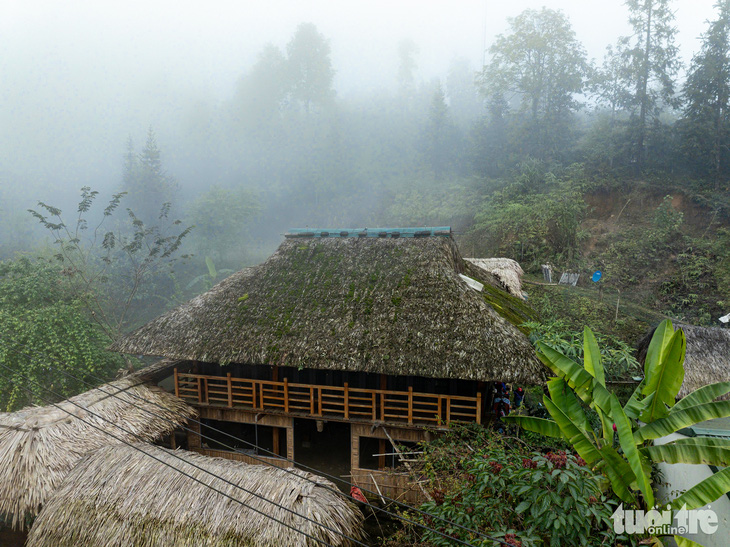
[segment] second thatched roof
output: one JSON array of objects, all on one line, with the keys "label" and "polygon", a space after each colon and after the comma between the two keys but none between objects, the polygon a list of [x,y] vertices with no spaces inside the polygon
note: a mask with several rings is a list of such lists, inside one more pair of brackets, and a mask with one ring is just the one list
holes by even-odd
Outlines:
[{"label": "second thatched roof", "polygon": [[505,258],[465,258],[465,260],[485,270],[495,276],[508,292],[512,295],[519,298],[524,299],[521,279],[524,273],[519,263],[513,259]]},{"label": "second thatched roof", "polygon": [[[131,446],[107,447],[92,453],[79,463],[38,516],[28,538],[27,547],[230,547],[237,546],[290,547],[308,545],[352,546],[350,538],[361,539],[363,514],[338,491],[332,483],[318,476],[298,470],[287,472],[278,468],[248,464],[204,456],[181,450],[172,451],[145,444]],[[188,476],[194,477],[211,488],[197,482]]]},{"label": "second thatched roof", "polygon": [[[120,443],[111,434],[127,442],[141,439],[151,441],[172,431],[195,413],[193,409],[179,399],[156,387],[145,385],[139,375],[131,375],[61,402],[57,406],[29,407],[13,413],[0,413],[0,515],[10,520],[13,529],[23,529],[26,517],[36,515],[42,506],[81,458],[89,452],[108,445]],[[121,426],[126,432],[115,426]]]},{"label": "second thatched roof", "polygon": [[[113,346],[116,351],[206,362],[263,364],[388,374],[538,384],[544,377],[543,368],[527,338],[517,326],[535,316],[525,303],[503,291],[490,273],[463,260],[452,237],[398,238],[316,238],[288,238],[264,264],[234,274],[207,292],[147,324]],[[458,274],[464,274],[484,284],[482,292],[470,288]]]},{"label": "second thatched roof", "polygon": [[[696,390],[711,383],[730,381],[730,329],[717,328],[682,325],[676,325],[684,331],[686,340],[685,374],[683,383],[678,394],[679,399]],[[654,328],[639,342],[638,351],[639,362],[643,364],[645,359],[649,344],[654,333]]]}]

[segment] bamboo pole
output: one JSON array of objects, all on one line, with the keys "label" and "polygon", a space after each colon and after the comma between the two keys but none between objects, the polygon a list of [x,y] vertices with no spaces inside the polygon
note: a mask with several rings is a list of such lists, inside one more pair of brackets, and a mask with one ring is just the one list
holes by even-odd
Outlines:
[{"label": "bamboo pole", "polygon": [[399,460],[408,470],[412,480],[417,484],[424,495],[429,501],[433,502],[433,498],[424,488],[412,468],[410,464],[405,459],[402,454],[402,453],[390,435],[385,428],[381,426],[381,428],[387,437],[396,453],[398,454]]}]

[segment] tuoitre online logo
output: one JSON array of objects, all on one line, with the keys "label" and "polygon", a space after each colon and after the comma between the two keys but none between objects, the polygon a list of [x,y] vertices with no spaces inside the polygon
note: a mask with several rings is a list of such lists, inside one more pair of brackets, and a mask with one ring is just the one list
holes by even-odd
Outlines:
[{"label": "tuoitre online logo", "polygon": [[718,528],[718,516],[708,505],[708,509],[687,510],[686,503],[678,512],[673,512],[668,504],[665,510],[660,511],[656,507],[647,511],[630,509],[626,511],[621,503],[611,517],[614,522],[614,531],[618,534],[641,534],[648,533],[654,535],[693,534],[700,532],[707,534],[714,534]]}]

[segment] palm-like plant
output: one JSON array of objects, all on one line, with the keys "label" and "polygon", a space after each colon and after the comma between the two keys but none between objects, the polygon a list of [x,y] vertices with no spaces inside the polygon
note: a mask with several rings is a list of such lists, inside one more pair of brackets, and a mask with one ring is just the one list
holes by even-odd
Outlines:
[{"label": "palm-like plant", "polygon": [[[675,330],[668,319],[657,327],[646,356],[644,378],[625,405],[621,405],[616,395],[607,390],[598,346],[591,329],[584,329],[584,362],[582,366],[544,344],[538,345],[538,357],[557,376],[547,382],[549,395],[543,396],[543,402],[553,420],[526,416],[509,416],[508,420],[515,422],[525,429],[545,435],[567,439],[589,466],[601,471],[608,479],[615,494],[624,502],[649,508],[655,504],[650,465],[655,462],[715,465],[726,468],[694,486],[671,502],[673,508],[697,509],[715,500],[730,490],[730,440],[700,437],[680,439],[656,447],[652,441],[702,421],[730,416],[730,401],[716,401],[717,398],[730,392],[730,381],[708,385],[674,403],[684,377],[685,338],[682,329]],[[594,432],[584,411],[584,405],[594,410],[601,420],[601,432]]]}]

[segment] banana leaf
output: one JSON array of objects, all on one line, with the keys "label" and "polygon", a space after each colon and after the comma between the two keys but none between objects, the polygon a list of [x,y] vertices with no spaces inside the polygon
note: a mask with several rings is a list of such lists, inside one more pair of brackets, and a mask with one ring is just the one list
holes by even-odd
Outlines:
[{"label": "banana leaf", "polygon": [[636,498],[632,491],[631,485],[635,480],[635,476],[630,466],[616,451],[612,446],[605,446],[600,449],[600,453],[604,465],[602,469],[607,476],[612,486],[614,493],[623,501],[627,503],[636,504]]},{"label": "banana leaf", "polygon": [[579,398],[588,405],[594,404],[608,415],[611,411],[610,399],[612,394],[581,366],[552,348],[540,342],[538,344],[539,349],[538,356],[556,375],[565,379],[568,384]]},{"label": "banana leaf", "polygon": [[675,403],[676,396],[680,389],[684,378],[684,369],[683,365],[686,349],[686,340],[683,332],[680,328],[673,335],[668,343],[668,348],[662,348],[662,360],[652,365],[651,373],[647,377],[647,381],[643,391],[644,395],[655,393],[654,397],[640,417],[641,420],[648,423],[668,415],[670,409]]},{"label": "banana leaf", "polygon": [[724,494],[730,491],[730,468],[726,468],[702,481],[671,502],[672,508],[679,509],[686,504],[688,510],[699,508],[716,500]]},{"label": "banana leaf", "polygon": [[670,413],[667,417],[656,420],[641,427],[633,433],[637,444],[640,444],[647,440],[655,439],[667,435],[685,427],[704,421],[716,418],[721,418],[730,416],[730,401],[720,401],[688,407],[683,410]]},{"label": "banana leaf", "polygon": [[677,543],[677,547],[703,547],[702,545],[689,539],[682,536],[674,535],[673,537],[676,543]]},{"label": "banana leaf", "polygon": [[[644,398],[642,394],[643,388],[645,384],[645,378],[641,381],[634,391],[624,407],[624,412],[629,418],[638,419],[639,415],[643,412],[647,405],[651,401],[647,401],[648,397]],[[652,395],[648,396],[652,398]]]},{"label": "banana leaf", "polygon": [[721,467],[726,467],[730,466],[730,446],[726,447],[693,444],[667,444],[647,447],[641,449],[642,453],[646,454],[653,462],[663,462],[671,464],[679,463],[688,464],[702,464],[713,465]]},{"label": "banana leaf", "polygon": [[579,428],[558,406],[545,395],[543,401],[546,408],[562,432],[564,437],[568,440],[576,451],[589,466],[593,466],[597,461],[601,459],[601,455],[596,448],[591,442],[584,431]]},{"label": "banana leaf", "polygon": [[675,333],[675,331],[670,320],[664,320],[656,328],[649,345],[645,359],[644,369],[644,376],[647,382],[643,392],[645,395],[651,392],[648,386],[654,382],[652,377],[657,368],[664,359],[669,349],[669,344]]},{"label": "banana leaf", "polygon": [[702,446],[712,446],[730,448],[730,439],[727,438],[711,437],[700,436],[702,437],[690,437],[677,439],[666,445],[679,445]]},{"label": "banana leaf", "polygon": [[502,418],[505,422],[518,424],[522,428],[529,431],[541,434],[546,436],[558,438],[564,438],[562,431],[554,421],[536,417],[515,415],[510,415]]},{"label": "banana leaf", "polygon": [[682,410],[689,407],[714,401],[715,399],[728,393],[730,393],[730,382],[719,382],[702,387],[678,401],[672,409],[672,411]]},{"label": "banana leaf", "polygon": [[587,418],[580,403],[574,393],[562,378],[555,378],[548,381],[547,385],[551,400],[564,411],[569,418],[582,430],[587,432],[592,431]]},{"label": "banana leaf", "polygon": [[591,374],[600,384],[605,386],[605,375],[603,366],[601,360],[600,350],[594,335],[588,327],[584,327],[584,341],[583,343],[584,349],[583,353],[584,357],[584,369]]},{"label": "banana leaf", "polygon": [[617,431],[621,448],[628,463],[636,478],[637,485],[643,496],[647,506],[654,506],[654,496],[649,478],[645,472],[642,462],[642,455],[639,451],[634,439],[631,423],[625,414],[617,397],[612,397],[612,416],[617,427]]}]

